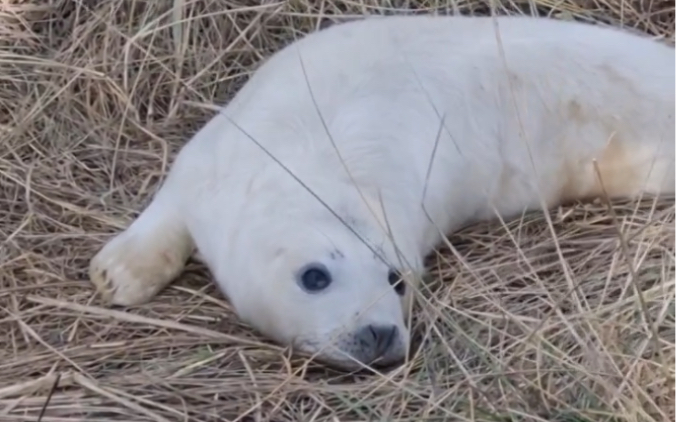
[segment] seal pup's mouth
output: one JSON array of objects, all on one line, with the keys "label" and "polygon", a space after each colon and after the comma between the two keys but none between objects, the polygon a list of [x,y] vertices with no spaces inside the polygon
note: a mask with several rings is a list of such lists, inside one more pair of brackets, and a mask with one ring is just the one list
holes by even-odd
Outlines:
[{"label": "seal pup's mouth", "polygon": [[356,371],[374,369],[390,369],[404,362],[407,349],[406,334],[395,325],[387,324],[366,324],[349,333],[338,337],[336,341],[323,346],[314,341],[297,339],[294,343],[294,349],[314,360],[337,370],[348,371]]}]

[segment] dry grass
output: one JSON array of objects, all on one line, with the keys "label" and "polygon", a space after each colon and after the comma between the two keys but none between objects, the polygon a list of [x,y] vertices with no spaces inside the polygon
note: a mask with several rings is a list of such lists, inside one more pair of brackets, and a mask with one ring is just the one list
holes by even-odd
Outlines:
[{"label": "dry grass", "polygon": [[[89,258],[112,234],[125,226],[146,202],[178,149],[213,112],[201,105],[225,102],[262,58],[293,38],[341,16],[435,8],[442,12],[487,13],[490,3],[482,0],[434,1],[298,0],[249,2],[245,0],[173,1],[183,7],[183,18],[173,14],[171,1],[111,0],[4,0],[0,5],[0,185],[0,360],[0,421],[366,421],[674,421],[674,201],[614,203],[614,214],[602,203],[566,207],[552,212],[553,234],[541,213],[532,213],[519,220],[471,227],[450,238],[456,249],[430,257],[430,271],[438,279],[425,294],[429,301],[418,313],[415,330],[422,346],[409,364],[387,374],[336,375],[270,344],[239,322],[202,267],[193,263],[181,279],[148,305],[126,311],[102,308],[85,278]],[[566,0],[505,0],[496,6],[497,13],[541,13],[621,24],[673,40],[674,1]]]}]

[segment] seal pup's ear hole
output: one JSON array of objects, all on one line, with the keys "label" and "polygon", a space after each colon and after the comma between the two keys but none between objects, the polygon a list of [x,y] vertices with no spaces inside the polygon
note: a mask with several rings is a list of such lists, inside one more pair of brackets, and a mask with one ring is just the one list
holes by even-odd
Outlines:
[{"label": "seal pup's ear hole", "polygon": [[398,295],[402,296],[405,294],[406,288],[405,282],[400,272],[394,269],[390,269],[388,276],[388,281]]},{"label": "seal pup's ear hole", "polygon": [[302,268],[297,277],[297,282],[303,290],[309,293],[317,293],[326,289],[332,282],[332,277],[330,272],[324,265],[317,263],[313,263]]}]

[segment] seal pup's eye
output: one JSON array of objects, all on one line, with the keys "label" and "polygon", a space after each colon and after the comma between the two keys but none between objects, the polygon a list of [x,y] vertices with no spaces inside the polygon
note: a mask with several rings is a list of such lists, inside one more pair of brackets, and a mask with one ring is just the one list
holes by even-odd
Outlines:
[{"label": "seal pup's eye", "polygon": [[312,264],[301,271],[298,281],[303,289],[311,293],[318,292],[327,288],[331,284],[332,280],[330,273],[323,265],[317,264]]},{"label": "seal pup's eye", "polygon": [[389,284],[394,287],[395,292],[402,297],[405,293],[406,288],[405,283],[401,275],[398,271],[392,269],[389,271],[388,278]]}]

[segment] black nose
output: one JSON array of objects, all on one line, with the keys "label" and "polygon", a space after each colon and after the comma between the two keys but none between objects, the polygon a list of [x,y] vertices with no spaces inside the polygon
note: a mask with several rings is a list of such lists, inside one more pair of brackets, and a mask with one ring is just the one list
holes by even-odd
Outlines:
[{"label": "black nose", "polygon": [[372,358],[376,359],[383,356],[393,345],[398,335],[398,328],[393,325],[369,325],[362,328],[357,335],[360,341],[368,350],[372,352]]}]

